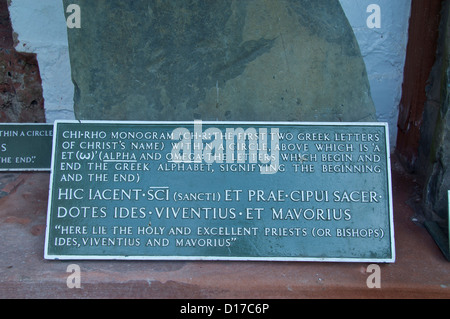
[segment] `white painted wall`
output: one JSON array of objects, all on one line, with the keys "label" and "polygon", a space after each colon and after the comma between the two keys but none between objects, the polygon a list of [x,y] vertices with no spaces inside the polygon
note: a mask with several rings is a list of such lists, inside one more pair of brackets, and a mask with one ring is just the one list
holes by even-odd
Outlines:
[{"label": "white painted wall", "polygon": [[[378,120],[390,123],[391,146],[394,146],[397,133],[398,106],[401,98],[401,87],[403,80],[403,70],[405,60],[411,0],[339,0],[353,28],[361,49],[367,68],[372,95],[377,111]],[[10,11],[13,27],[18,34],[19,45],[16,50],[37,53],[43,85],[47,121],[51,123],[57,119],[73,119],[73,86],[71,79],[66,25],[62,0],[12,0]],[[367,13],[367,7],[371,4],[377,4],[381,10],[381,28],[370,29],[367,25],[367,19],[371,13]]]}]

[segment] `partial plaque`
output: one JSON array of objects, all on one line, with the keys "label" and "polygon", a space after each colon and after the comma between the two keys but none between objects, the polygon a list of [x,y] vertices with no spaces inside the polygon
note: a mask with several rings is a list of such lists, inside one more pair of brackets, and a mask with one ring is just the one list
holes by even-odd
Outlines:
[{"label": "partial plaque", "polygon": [[53,124],[0,124],[0,171],[50,171],[51,163],[52,146],[53,136]]},{"label": "partial plaque", "polygon": [[45,250],[45,259],[215,260],[308,261],[352,262],[395,262],[395,255],[390,166],[387,123],[290,123],[240,122],[119,122],[86,121],[82,122],[56,122]]}]

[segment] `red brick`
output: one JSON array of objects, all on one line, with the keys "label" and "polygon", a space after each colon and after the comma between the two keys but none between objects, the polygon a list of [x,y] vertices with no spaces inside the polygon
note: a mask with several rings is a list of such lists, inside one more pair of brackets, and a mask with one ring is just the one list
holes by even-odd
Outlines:
[{"label": "red brick", "polygon": [[42,84],[37,59],[35,54],[27,53],[19,53],[13,47],[13,42],[12,29],[6,0],[0,0],[0,103],[0,122],[45,122],[44,99],[43,100]]}]

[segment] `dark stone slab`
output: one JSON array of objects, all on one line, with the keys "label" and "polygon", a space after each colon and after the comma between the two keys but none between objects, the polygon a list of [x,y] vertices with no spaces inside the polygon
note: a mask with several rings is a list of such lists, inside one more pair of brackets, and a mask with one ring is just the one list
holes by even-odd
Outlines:
[{"label": "dark stone slab", "polygon": [[154,120],[241,120],[356,121],[375,120],[375,113],[364,63],[352,30],[338,1],[323,0],[315,1],[300,0],[214,1],[189,0],[149,1],[145,0],[125,1],[111,1],[64,0],[64,6],[75,3],[81,7],[81,28],[68,30],[73,80],[75,87],[75,110],[77,119]]}]

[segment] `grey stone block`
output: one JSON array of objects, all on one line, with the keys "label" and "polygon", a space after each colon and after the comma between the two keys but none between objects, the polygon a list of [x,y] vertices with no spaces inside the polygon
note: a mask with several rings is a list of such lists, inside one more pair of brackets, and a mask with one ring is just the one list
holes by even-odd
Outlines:
[{"label": "grey stone block", "polygon": [[136,0],[130,1],[108,0],[64,0],[64,5],[77,4],[81,7],[81,29],[68,29],[73,81],[75,86],[74,106],[77,119],[154,120],[253,120],[276,121],[375,121],[375,109],[372,101],[365,67],[356,39],[338,0],[227,0],[215,1],[193,0]]}]

